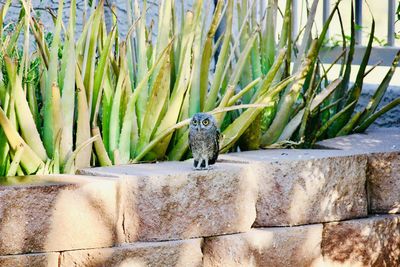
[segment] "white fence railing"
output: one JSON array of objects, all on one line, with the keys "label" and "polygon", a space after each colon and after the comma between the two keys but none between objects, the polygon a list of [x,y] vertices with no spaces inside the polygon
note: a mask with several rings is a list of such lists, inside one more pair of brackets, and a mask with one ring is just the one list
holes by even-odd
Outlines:
[{"label": "white fence railing", "polygon": [[[375,64],[382,61],[381,65],[386,66],[391,65],[393,59],[400,47],[395,46],[395,23],[396,11],[398,0],[387,0],[388,11],[387,14],[378,14],[379,16],[383,16],[387,15],[387,28],[386,45],[381,47],[373,47],[369,63],[371,65]],[[356,64],[360,64],[365,50],[365,47],[362,42],[362,29],[363,5],[365,5],[364,0],[355,0],[355,21],[357,25],[361,26],[356,28],[356,48],[353,63]],[[324,63],[329,63],[334,61],[339,56],[342,51],[340,47],[335,47],[331,48],[326,48],[322,54],[321,58]],[[300,5],[302,0],[293,0],[292,13],[293,11],[293,29],[298,29],[298,16]],[[323,12],[322,16],[323,22],[326,22],[331,11],[331,5],[335,0],[323,0],[322,3],[323,6],[322,11]],[[296,34],[298,30],[295,30],[294,34]],[[381,0],[379,1],[383,2],[386,0]],[[328,36],[329,38],[329,31]]]}]

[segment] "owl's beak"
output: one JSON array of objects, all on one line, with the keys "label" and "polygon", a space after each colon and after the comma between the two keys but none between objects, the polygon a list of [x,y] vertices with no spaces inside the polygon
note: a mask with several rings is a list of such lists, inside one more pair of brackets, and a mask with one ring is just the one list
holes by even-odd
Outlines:
[{"label": "owl's beak", "polygon": [[197,126],[197,131],[199,132],[201,128],[199,123]]}]

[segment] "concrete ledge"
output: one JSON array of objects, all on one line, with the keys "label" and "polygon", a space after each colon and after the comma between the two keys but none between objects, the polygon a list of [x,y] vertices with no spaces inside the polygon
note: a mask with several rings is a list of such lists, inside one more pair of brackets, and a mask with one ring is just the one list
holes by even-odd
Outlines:
[{"label": "concrete ledge", "polygon": [[198,267],[202,266],[202,254],[201,247],[202,239],[192,239],[190,240],[161,242],[143,243],[140,242],[132,244],[128,244],[118,247],[72,251],[62,252],[59,266],[63,267],[80,266],[111,266],[128,267],[155,266]]},{"label": "concrete ledge", "polygon": [[58,264],[60,253],[38,253],[36,254],[25,254],[5,256],[0,256],[0,266],[3,267],[18,267],[22,266],[37,267],[47,266],[50,267],[54,267],[58,266]]},{"label": "concrete ledge", "polygon": [[366,170],[366,156],[359,154],[352,155],[347,152],[323,150],[292,150],[277,150],[255,151],[228,154],[223,156],[222,159],[240,162],[247,162],[251,167],[252,171],[251,176],[258,181],[257,217],[255,223],[256,227],[285,226],[307,224],[342,220],[367,216],[367,201],[365,188]]},{"label": "concrete ledge", "polygon": [[188,162],[164,162],[156,164],[144,164],[120,166],[82,170],[81,173],[96,175],[112,175],[120,177],[122,200],[123,233],[125,237],[125,242],[164,240],[185,239],[189,238],[241,232],[247,232],[251,228],[256,216],[255,206],[257,194],[256,189],[256,184],[250,181],[247,168],[241,164],[219,163],[211,171],[192,171],[192,165]]},{"label": "concrete ledge", "polygon": [[[12,186],[0,186],[0,255],[29,253],[30,252],[45,252],[97,247],[111,246],[117,242],[117,209],[116,205],[117,189],[115,181],[94,177],[86,178],[82,177],[76,178],[79,183],[73,184],[75,176],[47,176],[45,177],[36,177],[41,183]],[[64,184],[63,181],[70,181]]]},{"label": "concrete ledge", "polygon": [[379,153],[400,152],[400,128],[374,128],[376,129],[369,130],[364,134],[355,134],[324,140],[317,143],[317,147],[323,149],[332,149],[343,150],[362,153]]}]

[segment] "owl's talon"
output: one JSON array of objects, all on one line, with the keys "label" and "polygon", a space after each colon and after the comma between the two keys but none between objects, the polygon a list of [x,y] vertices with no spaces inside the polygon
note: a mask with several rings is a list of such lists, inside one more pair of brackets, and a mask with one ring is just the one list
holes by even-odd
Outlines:
[{"label": "owl's talon", "polygon": [[201,166],[202,160],[197,161],[195,160],[193,169],[196,170],[201,170],[202,169]]}]

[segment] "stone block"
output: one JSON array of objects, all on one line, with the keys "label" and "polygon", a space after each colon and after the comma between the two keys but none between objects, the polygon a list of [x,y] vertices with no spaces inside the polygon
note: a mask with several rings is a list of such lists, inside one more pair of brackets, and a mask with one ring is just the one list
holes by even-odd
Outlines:
[{"label": "stone block", "polygon": [[400,213],[400,128],[376,128],[367,131],[365,134],[356,134],[325,140],[318,143],[319,147],[344,150],[344,152],[355,153],[355,152],[367,154],[368,158],[367,173],[367,186],[369,202],[369,211],[372,213]]},{"label": "stone block", "polygon": [[266,266],[287,267],[309,266],[314,267],[363,266],[400,266],[400,215],[385,215],[380,216],[330,223],[288,227],[256,228],[246,233],[205,238],[203,249],[203,266],[208,267],[228,266],[232,267],[239,266],[247,266],[262,267]]},{"label": "stone block", "polygon": [[328,223],[324,225],[321,247],[325,265],[320,266],[374,266],[378,267],[383,266],[400,266],[400,215],[386,215],[356,220],[352,220],[334,223]]},{"label": "stone block", "polygon": [[121,202],[123,233],[126,239],[121,242],[131,243],[138,240],[144,241],[186,239],[188,238],[210,236],[249,231],[256,217],[255,205],[257,196],[256,185],[247,174],[248,170],[245,164],[218,163],[210,171],[193,171],[191,162],[164,162],[155,164],[144,164],[120,166],[82,170],[81,173],[96,175],[112,175],[120,178],[122,195]]},{"label": "stone block", "polygon": [[367,180],[367,186],[369,202],[369,209],[371,213],[400,213],[400,152],[394,152],[390,153],[376,153],[368,155]]},{"label": "stone block", "polygon": [[367,216],[367,200],[365,187],[366,177],[366,156],[359,154],[352,155],[344,151],[320,150],[266,150],[262,151],[252,151],[229,154],[221,157],[225,160],[249,163],[251,172],[247,174],[257,181],[258,186],[257,217],[255,223],[257,227],[298,225],[342,220]]},{"label": "stone block", "polygon": [[0,256],[0,266],[3,267],[57,267],[58,265],[59,253],[38,253],[36,254],[22,254],[18,255]]},{"label": "stone block", "polygon": [[71,251],[62,252],[60,263],[60,267],[97,267],[101,266],[108,267],[112,266],[125,267],[168,267],[172,266],[177,267],[198,267],[202,266],[202,254],[201,247],[202,239],[193,239],[189,240],[160,242],[139,242],[131,244],[125,244],[118,247],[95,249]]},{"label": "stone block", "polygon": [[117,185],[114,181],[97,177],[86,178],[73,176],[51,177],[38,177],[37,180],[45,179],[49,182],[11,186],[0,186],[0,255],[29,253],[34,252],[57,251],[86,248],[112,246],[118,239],[117,232]]},{"label": "stone block", "polygon": [[298,267],[303,266],[311,266],[316,262],[321,260],[321,252],[320,248],[322,232],[322,224],[306,225],[308,226],[287,227],[265,228],[253,229],[247,233],[237,234],[206,238],[203,249],[204,257],[204,267],[223,267],[227,266],[231,267],[248,266],[266,266],[287,267],[294,266]]}]

